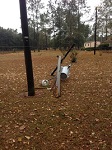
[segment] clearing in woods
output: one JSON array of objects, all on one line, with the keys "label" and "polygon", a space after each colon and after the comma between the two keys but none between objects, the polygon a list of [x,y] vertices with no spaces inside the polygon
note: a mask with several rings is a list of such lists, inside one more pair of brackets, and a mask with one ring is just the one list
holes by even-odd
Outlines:
[{"label": "clearing in woods", "polygon": [[[46,89],[39,88],[40,86],[40,80],[53,78],[49,75],[54,69],[57,63],[57,55],[62,55],[61,51],[44,51],[40,52],[32,52],[32,58],[34,73],[34,78],[36,95],[33,97],[27,97],[25,93],[26,93],[27,89],[26,77],[23,52],[9,53],[5,54],[1,53],[0,56],[0,150],[16,150],[14,149],[23,150],[82,150],[111,150],[111,114],[112,92],[112,53],[102,53],[96,52],[96,55],[93,55],[93,52],[78,52],[77,58],[77,62],[73,64],[70,69],[70,77],[65,81],[61,81],[61,97],[55,99],[53,92]],[[70,57],[68,55],[62,65],[68,65]],[[52,79],[50,84],[54,84]]]}]

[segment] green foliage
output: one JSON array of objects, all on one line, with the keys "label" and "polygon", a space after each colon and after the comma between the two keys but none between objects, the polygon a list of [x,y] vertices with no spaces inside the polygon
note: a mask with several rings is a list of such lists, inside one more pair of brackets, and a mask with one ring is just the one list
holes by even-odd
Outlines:
[{"label": "green foliage", "polygon": [[1,27],[0,28],[0,50],[9,50],[18,49],[22,49],[23,47],[22,35],[19,33],[18,35],[17,30],[9,29],[5,29]]},{"label": "green foliage", "polygon": [[78,33],[75,34],[74,42],[75,44],[78,49],[83,46],[84,42],[84,36],[82,34]]},{"label": "green foliage", "polygon": [[98,47],[98,49],[103,50],[109,50],[110,48],[108,43],[103,43],[105,44],[100,44]]},{"label": "green foliage", "polygon": [[[82,0],[78,0],[74,1],[70,0],[69,2],[67,1],[60,1],[58,0],[54,2],[54,0],[49,0],[48,3],[46,10],[48,11],[44,12],[46,11],[41,11],[44,7],[42,0],[27,0],[27,7],[28,21],[29,31],[30,45],[32,50],[37,50],[50,48],[59,49],[68,49],[74,43],[75,43],[75,47],[79,49],[81,47],[82,47],[85,40],[88,36],[90,32],[89,26],[84,24],[85,23],[81,22],[81,18],[83,15],[82,10],[87,8],[85,4],[86,0],[83,0],[82,4]],[[7,30],[0,28],[0,44],[1,46],[5,46],[4,49],[20,46],[23,46],[22,39],[22,35],[18,34],[16,30],[8,29]],[[79,10],[80,7],[80,12]]]},{"label": "green foliage", "polygon": [[[60,49],[64,48],[65,49],[66,49],[72,45],[75,41],[75,44],[78,49],[83,46],[84,40],[85,39],[87,38],[90,32],[89,26],[81,22],[81,18],[83,15],[82,11],[83,12],[85,13],[86,7],[86,0],[83,0],[83,2],[82,4],[82,0],[78,0],[74,1],[70,0],[69,2],[67,1],[62,1],[56,0],[58,1],[50,0],[48,2],[47,7],[47,11],[42,13],[42,11],[41,11],[43,4],[42,6],[41,0],[37,1],[39,0],[31,1],[33,0],[27,0],[28,13],[29,21],[29,27],[32,28],[32,32],[30,29],[30,38],[32,42],[32,45],[36,45],[40,49],[47,47],[51,47],[55,49],[59,48]],[[33,42],[34,38],[36,41],[36,43]],[[80,7],[80,12],[79,10]],[[34,37],[35,34],[35,39]]]},{"label": "green foliage", "polygon": [[89,47],[87,48],[82,49],[88,51],[93,51],[94,49],[94,47]]},{"label": "green foliage", "polygon": [[97,35],[98,33],[106,36],[107,39],[107,36],[111,34],[112,28],[112,0],[102,0],[100,5],[101,6],[97,7],[97,19],[98,17],[97,22]]}]

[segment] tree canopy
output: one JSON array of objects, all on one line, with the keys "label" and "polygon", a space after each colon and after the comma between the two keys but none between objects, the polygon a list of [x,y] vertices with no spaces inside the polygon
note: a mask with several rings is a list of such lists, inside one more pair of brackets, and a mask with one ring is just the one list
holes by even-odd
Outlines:
[{"label": "tree canopy", "polygon": [[0,27],[0,50],[8,50],[12,49],[10,50],[15,49],[22,49],[23,48],[23,44],[22,40],[21,36],[22,37],[21,33],[17,33],[17,30],[9,29],[10,28],[6,29],[2,28],[4,27]]},{"label": "tree canopy", "polygon": [[[94,26],[93,24],[93,30],[89,24],[84,24],[86,23],[82,21],[82,19],[85,15],[85,13],[88,13],[89,9],[88,10],[87,0],[48,0],[47,5],[41,2],[43,1],[41,0],[26,0],[27,4],[28,24],[29,28],[30,44],[32,50],[48,49],[49,48],[57,49],[57,48],[61,49],[65,49],[69,47],[74,43],[76,48],[79,49],[83,46],[84,42],[90,37],[89,39],[92,40],[94,36]],[[97,40],[102,34],[102,37],[106,37],[112,33],[112,1],[110,0],[102,0],[100,7],[97,7],[98,12],[97,33]],[[17,30],[9,29],[5,29],[1,27],[0,28],[0,49],[13,49],[13,47],[19,48],[23,46],[21,33],[17,33]]]},{"label": "tree canopy", "polygon": [[99,5],[101,6],[97,6],[97,37],[101,37],[100,36],[106,40],[108,38],[106,37],[112,34],[112,1],[110,0],[106,1],[108,0],[102,0],[101,4]]},{"label": "tree canopy", "polygon": [[[37,37],[37,39],[35,45],[36,47],[36,43],[38,45],[37,47],[43,49],[41,48],[48,47],[53,47],[54,49],[59,48],[61,48],[60,49],[69,47],[72,43],[75,43],[77,48],[82,47],[85,40],[88,36],[90,32],[89,26],[84,24],[85,23],[81,22],[81,18],[83,15],[84,11],[86,11],[86,0],[68,0],[70,1],[63,0],[59,0],[53,1],[55,0],[49,0],[47,6],[47,7],[43,14],[42,8],[43,10],[44,6],[41,2],[41,0],[27,0],[28,12],[29,23],[29,27],[32,28],[33,27],[32,33],[34,36],[34,38]],[[41,42],[43,39],[45,44],[43,45],[42,46]],[[38,15],[38,16],[36,15],[37,13]],[[38,9],[37,7],[38,5]],[[32,16],[33,14],[33,18]]]}]

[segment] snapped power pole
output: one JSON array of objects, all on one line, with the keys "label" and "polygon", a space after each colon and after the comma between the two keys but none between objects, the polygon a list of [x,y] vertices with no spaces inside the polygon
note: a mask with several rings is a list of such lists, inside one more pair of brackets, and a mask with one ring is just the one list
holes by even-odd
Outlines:
[{"label": "snapped power pole", "polygon": [[[67,52],[61,60],[61,65],[63,61],[67,56],[75,45],[74,43],[69,49]],[[56,67],[51,74],[52,77],[57,69],[57,65]]]}]

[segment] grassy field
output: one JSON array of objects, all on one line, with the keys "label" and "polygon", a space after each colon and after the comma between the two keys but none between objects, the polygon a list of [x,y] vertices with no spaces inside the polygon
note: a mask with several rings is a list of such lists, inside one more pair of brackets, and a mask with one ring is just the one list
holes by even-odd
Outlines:
[{"label": "grassy field", "polygon": [[[44,51],[42,52],[32,52],[32,58],[34,75],[35,89],[35,96],[29,97],[26,95],[27,91],[27,87],[25,67],[24,62],[24,54],[21,52],[12,53],[0,54],[0,150],[69,150],[111,150],[112,146],[111,125],[112,117],[111,119],[112,103],[112,53],[104,53],[96,52],[96,55],[93,55],[93,52],[78,52],[77,58],[77,62],[73,64],[70,69],[70,77],[65,81],[61,81],[61,97],[56,99],[52,90],[42,89],[40,85],[40,81],[44,79],[48,79],[53,78],[49,75],[54,69],[57,63],[57,55],[62,55],[61,51]],[[68,56],[63,63],[63,65],[68,65],[70,62],[70,57]],[[50,83],[51,88],[53,86],[54,78]]]}]

